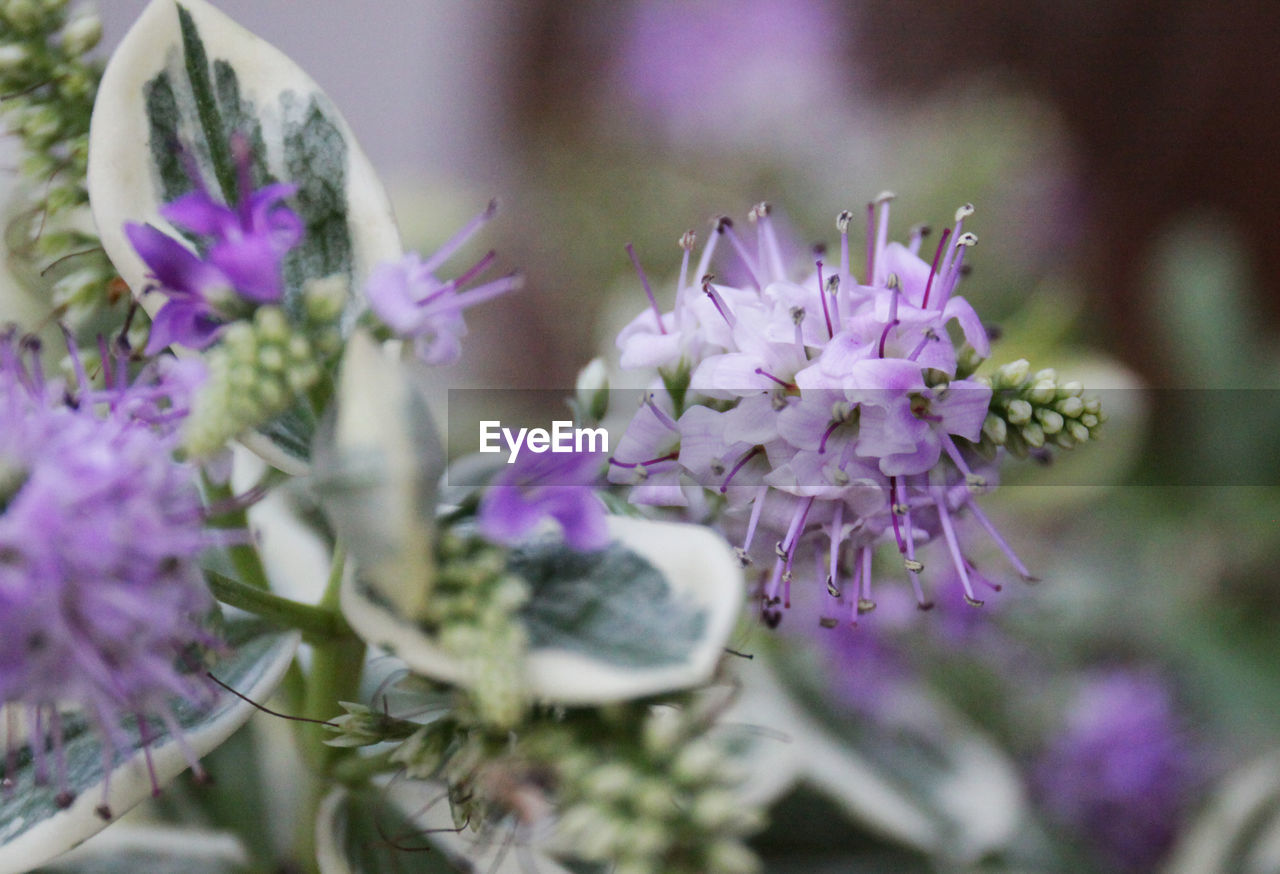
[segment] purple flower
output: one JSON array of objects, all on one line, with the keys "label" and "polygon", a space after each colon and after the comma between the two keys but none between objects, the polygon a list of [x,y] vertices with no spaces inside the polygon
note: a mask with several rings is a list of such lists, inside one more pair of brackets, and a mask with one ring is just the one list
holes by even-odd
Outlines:
[{"label": "purple flower", "polygon": [[[930,260],[921,257],[922,230],[905,245],[888,242],[889,194],[868,206],[866,284],[857,282],[850,268],[849,212],[839,216],[840,250],[834,269],[816,259],[812,273],[795,279],[765,203],[750,210],[757,237],[753,246],[739,236],[731,220],[719,219],[691,277],[692,232],[682,236],[683,257],[672,311],[664,313],[637,261],[649,305],[617,338],[623,367],[657,370],[655,385],[688,376],[688,390],[678,400],[657,389],[633,419],[611,460],[610,481],[633,486],[632,502],[684,507],[700,506],[703,491],[720,500],[722,528],[741,539],[744,562],[761,541],[773,554],[760,579],[762,613],[774,625],[791,601],[791,584],[803,544],[819,544],[829,621],[842,607],[852,621],[874,606],[871,559],[878,544],[892,538],[922,610],[932,606],[921,585],[917,548],[941,539],[970,604],[978,605],[971,564],[957,535],[957,515],[967,512],[993,537],[1019,574],[1030,575],[972,499],[995,476],[976,452],[993,394],[989,386],[960,373],[952,325],[980,358],[990,353],[987,334],[970,305],[956,294],[966,252],[977,240],[962,228],[973,207],[961,207]],[[709,274],[716,248],[731,250],[744,286],[720,285]]]},{"label": "purple flower", "polygon": [[248,314],[255,305],[279,302],[283,296],[281,261],[301,240],[305,231],[300,217],[281,202],[296,191],[296,186],[274,183],[254,191],[251,178],[251,153],[243,137],[237,136],[231,141],[238,169],[238,202],[234,207],[218,202],[208,191],[198,173],[191,173],[196,189],[161,208],[161,215],[173,224],[207,240],[202,256],[193,252],[182,243],[151,225],[127,223],[124,231],[137,252],[150,269],[160,291],[169,298],[156,315],[146,352],[150,355],[174,343],[201,350],[214,342],[224,322]]},{"label": "purple flower", "polygon": [[506,544],[515,544],[535,533],[548,521],[558,523],[567,544],[577,550],[588,551],[603,548],[608,542],[604,505],[594,492],[604,458],[592,453],[536,453],[526,452],[505,468],[484,493],[478,512],[479,529],[487,538]]},{"label": "purple flower", "polygon": [[1153,871],[1172,845],[1197,783],[1197,757],[1191,737],[1179,718],[1169,687],[1155,674],[1115,668],[1087,678],[1072,699],[1057,735],[1052,738],[1035,771],[1035,791],[1051,817],[1093,846],[1112,871],[1138,872]]},{"label": "purple flower", "polygon": [[[61,805],[72,801],[63,767],[60,706],[77,704],[101,736],[104,759],[116,751],[128,754],[136,745],[122,721],[136,717],[144,746],[150,742],[148,724],[165,725],[176,736],[182,736],[169,704],[174,697],[203,702],[211,695],[200,673],[182,669],[181,658],[192,644],[215,645],[200,621],[214,606],[196,559],[217,537],[207,529],[194,469],[173,459],[178,434],[169,419],[183,412],[193,376],[184,370],[152,371],[135,385],[123,386],[122,370],[109,376],[107,389],[90,390],[86,382],[71,391],[41,375],[37,350],[0,336],[0,626],[0,702],[24,704],[29,720],[38,780],[55,779]],[[105,786],[100,814],[109,818]]]},{"label": "purple flower", "polygon": [[825,0],[702,0],[693,3],[668,0],[645,0],[628,6],[619,27],[620,41],[607,92],[611,100],[623,99],[646,113],[646,129],[657,129],[705,147],[708,137],[736,137],[746,125],[749,133],[778,135],[778,129],[793,127],[811,112],[828,112],[827,95],[845,92],[849,84],[842,35],[847,31],[838,6]]},{"label": "purple flower", "polygon": [[459,291],[490,267],[496,257],[492,250],[455,280],[441,281],[434,272],[496,214],[497,204],[493,200],[485,211],[475,217],[427,260],[412,252],[397,261],[382,263],[370,275],[365,290],[372,311],[396,336],[413,340],[416,355],[428,365],[455,363],[461,353],[460,339],[468,332],[461,312],[467,308],[519,288],[523,281],[518,275],[509,275],[473,288],[464,295]]}]

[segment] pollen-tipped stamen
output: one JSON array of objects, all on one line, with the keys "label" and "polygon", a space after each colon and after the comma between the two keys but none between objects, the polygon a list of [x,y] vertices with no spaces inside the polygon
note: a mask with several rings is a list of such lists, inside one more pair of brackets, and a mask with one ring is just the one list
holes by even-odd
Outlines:
[{"label": "pollen-tipped stamen", "polygon": [[647,276],[642,266],[632,243],[627,243],[625,248],[639,277],[656,320],[659,331],[665,335],[667,331],[663,323],[663,316]]}]

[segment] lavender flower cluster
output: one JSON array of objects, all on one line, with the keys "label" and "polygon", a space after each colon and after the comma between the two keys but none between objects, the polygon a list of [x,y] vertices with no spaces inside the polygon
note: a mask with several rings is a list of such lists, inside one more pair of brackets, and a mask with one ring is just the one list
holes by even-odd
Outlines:
[{"label": "lavender flower cluster", "polygon": [[[797,564],[812,559],[824,600],[823,624],[834,625],[839,612],[856,624],[858,615],[874,608],[872,553],[886,539],[895,544],[922,610],[933,605],[923,590],[918,547],[941,537],[970,604],[981,605],[974,586],[986,582],[960,542],[959,517],[967,514],[990,535],[1024,579],[1032,575],[973,499],[996,480],[995,445],[979,447],[985,433],[1003,424],[991,414],[992,384],[971,374],[990,353],[989,337],[973,307],[957,293],[967,251],[978,239],[963,227],[974,208],[963,206],[927,261],[920,253],[927,229],[914,229],[907,244],[888,241],[890,193],[869,204],[863,282],[852,274],[849,235],[852,213],[839,215],[839,262],[828,266],[820,257],[801,263],[783,251],[767,203],[750,210],[757,237],[753,247],[740,237],[730,219],[719,219],[691,276],[688,268],[695,235],[686,233],[674,308],[663,313],[644,278],[651,306],[623,329],[617,340],[623,367],[655,373],[652,388],[611,458],[610,482],[632,485],[630,500],[638,504],[697,508],[722,514],[725,526],[740,533],[743,563],[759,559],[772,544],[771,568],[763,574],[760,594],[763,617],[776,626],[789,603]],[[717,249],[729,246],[741,284],[725,284],[710,272]]]}]

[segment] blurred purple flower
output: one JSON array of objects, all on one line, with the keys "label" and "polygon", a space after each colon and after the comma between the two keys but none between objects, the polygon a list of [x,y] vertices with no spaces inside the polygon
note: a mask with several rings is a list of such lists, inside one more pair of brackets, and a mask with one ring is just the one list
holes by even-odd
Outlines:
[{"label": "blurred purple flower", "polygon": [[280,265],[286,253],[300,242],[305,232],[301,218],[281,202],[296,191],[296,186],[276,183],[254,190],[251,177],[251,153],[242,135],[231,139],[238,170],[238,204],[234,207],[220,203],[209,193],[198,173],[190,174],[196,189],[161,208],[161,215],[173,224],[209,240],[202,257],[152,225],[126,223],[125,232],[136,251],[150,269],[160,291],[170,298],[156,315],[145,354],[150,355],[174,343],[199,350],[213,343],[223,323],[258,304],[278,302],[284,296]]},{"label": "blurred purple flower", "polygon": [[595,493],[603,460],[600,455],[589,453],[536,453],[525,452],[510,463],[485,491],[478,508],[478,520],[481,533],[495,541],[510,545],[530,537],[546,520],[558,523],[567,544],[577,550],[588,551],[603,548],[608,542],[605,507]]},{"label": "blurred purple flower", "polygon": [[[22,704],[27,709],[37,780],[54,779],[62,807],[72,800],[65,769],[60,706],[78,705],[101,737],[104,760],[137,746],[122,721],[136,717],[144,747],[157,735],[147,726],[152,719],[182,737],[170,705],[172,698],[206,701],[211,693],[199,671],[187,672],[179,663],[189,646],[216,644],[199,623],[214,605],[197,563],[198,554],[219,540],[206,526],[194,468],[174,460],[177,433],[168,414],[181,415],[195,375],[185,369],[152,372],[137,386],[124,386],[122,370],[109,379],[107,389],[90,390],[86,382],[71,391],[42,377],[37,349],[8,335],[0,337],[0,628],[0,702]],[[100,815],[109,818],[104,785]],[[192,755],[192,770],[202,773]]]},{"label": "blurred purple flower", "polygon": [[1036,792],[1051,817],[1093,845],[1100,857],[1119,872],[1151,872],[1172,845],[1198,778],[1196,753],[1190,735],[1178,716],[1169,687],[1155,674],[1119,668],[1088,678],[1070,703],[1059,733],[1051,741],[1033,773]]},{"label": "blurred purple flower", "polygon": [[843,32],[846,26],[838,5],[824,0],[706,0],[690,3],[671,0],[643,0],[629,7],[609,93],[626,93],[654,121],[678,136],[714,137],[756,133],[762,128],[800,120],[811,110],[847,91],[848,79]]},{"label": "blurred purple flower", "polygon": [[461,338],[468,333],[462,314],[464,309],[522,287],[522,279],[517,275],[509,275],[473,288],[463,296],[459,291],[488,268],[496,258],[492,250],[455,280],[441,281],[434,272],[496,214],[497,204],[494,200],[426,261],[413,252],[396,261],[386,262],[375,268],[367,281],[365,292],[372,311],[396,336],[413,340],[416,356],[429,365],[454,363],[461,355]]}]

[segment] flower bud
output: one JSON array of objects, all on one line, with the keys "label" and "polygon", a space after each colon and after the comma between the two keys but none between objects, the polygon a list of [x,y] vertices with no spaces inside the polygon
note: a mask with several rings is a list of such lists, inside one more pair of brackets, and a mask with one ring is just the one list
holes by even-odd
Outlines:
[{"label": "flower bud", "polygon": [[85,12],[72,18],[64,28],[61,37],[62,47],[71,55],[82,55],[93,49],[101,39],[102,33],[102,24],[97,15],[90,12]]},{"label": "flower bud", "polygon": [[608,391],[609,386],[607,370],[603,358],[597,357],[581,370],[577,378],[575,389],[578,412],[588,424],[601,421],[607,413],[609,400]]}]

